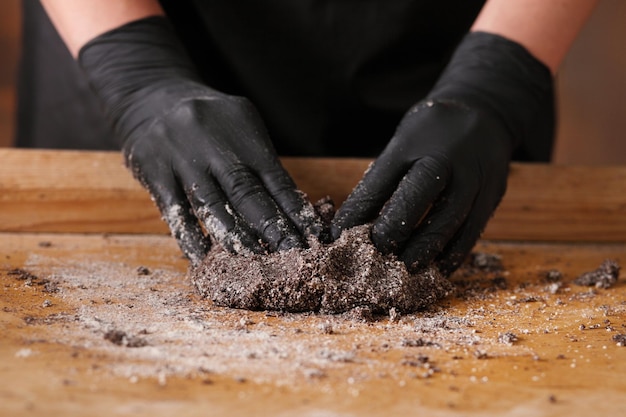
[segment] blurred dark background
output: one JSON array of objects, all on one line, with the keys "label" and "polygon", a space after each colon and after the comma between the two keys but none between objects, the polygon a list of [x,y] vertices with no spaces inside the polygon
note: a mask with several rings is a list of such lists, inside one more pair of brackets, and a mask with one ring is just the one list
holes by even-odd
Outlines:
[{"label": "blurred dark background", "polygon": [[17,62],[19,55],[19,42],[20,20],[19,8],[20,0],[1,0],[0,3],[0,146],[8,146],[12,143],[15,113],[14,110],[14,85],[16,80],[17,70]]},{"label": "blurred dark background", "polygon": [[[557,77],[559,117],[559,127],[554,162],[564,164],[626,164],[626,47],[626,0],[601,0],[594,14],[581,33],[562,66]],[[0,146],[11,146],[13,139],[15,111],[15,86],[20,48],[20,0],[0,0]]]}]

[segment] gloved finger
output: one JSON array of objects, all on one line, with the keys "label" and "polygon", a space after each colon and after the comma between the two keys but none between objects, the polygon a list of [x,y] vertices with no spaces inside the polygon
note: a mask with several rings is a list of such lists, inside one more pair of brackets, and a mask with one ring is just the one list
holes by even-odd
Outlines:
[{"label": "gloved finger", "polygon": [[403,164],[398,162],[393,156],[384,153],[371,164],[360,181],[337,212],[331,225],[332,238],[337,239],[343,230],[372,221],[379,213],[383,206],[391,196],[402,177],[410,167],[411,163]]},{"label": "gloved finger", "polygon": [[410,237],[399,257],[407,266],[409,270],[414,272],[432,263],[441,253],[463,224],[470,212],[477,193],[469,190],[478,190],[465,183],[463,187],[455,188],[456,192],[452,193],[444,193],[433,206],[430,211]]},{"label": "gloved finger", "polygon": [[176,240],[182,252],[190,261],[194,265],[199,264],[204,258],[210,247],[210,241],[204,234],[200,226],[182,189],[173,176],[159,178],[142,178],[141,182],[145,184],[155,201],[162,215],[164,220],[168,225],[172,235]]},{"label": "gloved finger", "polygon": [[445,164],[438,159],[431,157],[425,157],[415,162],[400,182],[396,190],[383,208],[380,215],[374,222],[372,226],[371,237],[374,244],[382,253],[398,252],[413,233],[417,224],[428,211],[437,198],[444,189],[448,181],[449,171]]},{"label": "gloved finger", "polygon": [[176,240],[182,252],[194,266],[203,260],[210,247],[210,241],[204,234],[194,214],[182,188],[171,171],[169,165],[164,159],[154,158],[151,147],[139,146],[134,143],[127,146],[124,150],[125,162],[135,178],[148,190],[160,211],[163,219],[167,223],[172,235]]},{"label": "gloved finger", "polygon": [[444,249],[440,255],[435,261],[443,275],[449,275],[457,269],[466,258],[478,240],[488,221],[496,207],[499,201],[484,200],[478,196],[475,204],[465,221],[452,240]]},{"label": "gloved finger", "polygon": [[278,206],[289,218],[301,233],[305,236],[313,235],[320,238],[323,232],[323,227],[321,219],[304,193],[297,189],[296,185],[285,169],[277,161],[276,165],[269,169],[263,170],[260,174],[266,188]]},{"label": "gloved finger", "polygon": [[194,174],[198,171],[186,169],[181,174],[181,181],[185,184],[192,184],[186,188],[187,197],[197,217],[205,227],[210,236],[217,240],[223,247],[232,252],[240,254],[255,253],[264,253],[263,249],[253,231],[236,214],[229,206],[225,195],[212,177],[208,176],[201,178]]},{"label": "gloved finger", "polygon": [[216,178],[225,194],[235,210],[262,239],[268,244],[271,251],[305,247],[305,243],[293,223],[279,208],[259,178],[249,169],[242,165],[234,165],[229,169],[216,174]]}]

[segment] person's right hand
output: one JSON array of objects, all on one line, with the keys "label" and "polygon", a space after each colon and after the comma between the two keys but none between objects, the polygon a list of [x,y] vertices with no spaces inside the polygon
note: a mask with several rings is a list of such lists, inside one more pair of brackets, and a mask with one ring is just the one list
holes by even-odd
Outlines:
[{"label": "person's right hand", "polygon": [[149,190],[182,250],[192,263],[200,262],[208,249],[209,241],[204,235],[200,225],[227,249],[237,253],[272,251],[306,246],[305,235],[321,233],[321,224],[312,206],[281,165],[260,116],[251,102],[244,98],[221,93],[202,85],[165,19],[161,17],[152,17],[128,24],[98,37],[82,48],[79,59],[98,95],[103,99],[106,110],[122,140],[122,148],[128,165],[137,179]]}]

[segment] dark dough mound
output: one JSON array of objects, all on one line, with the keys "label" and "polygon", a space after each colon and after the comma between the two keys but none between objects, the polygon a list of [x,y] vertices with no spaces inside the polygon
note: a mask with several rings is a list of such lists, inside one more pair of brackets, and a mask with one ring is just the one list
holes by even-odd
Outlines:
[{"label": "dark dough mound", "polygon": [[216,305],[253,310],[274,310],[292,312],[303,312],[342,313],[358,307],[367,307],[374,313],[386,314],[393,308],[400,312],[408,313],[430,306],[448,294],[452,288],[448,280],[435,268],[427,268],[416,274],[410,274],[403,263],[391,256],[381,255],[370,242],[368,226],[359,226],[344,232],[338,240],[327,245],[311,240],[309,249],[296,249],[264,255],[233,255],[215,245],[201,264],[191,271],[191,279],[203,297],[211,299]]}]

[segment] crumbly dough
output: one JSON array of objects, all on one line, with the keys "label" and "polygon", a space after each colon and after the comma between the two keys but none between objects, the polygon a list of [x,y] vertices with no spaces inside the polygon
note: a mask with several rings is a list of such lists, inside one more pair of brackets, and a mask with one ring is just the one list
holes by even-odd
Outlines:
[{"label": "crumbly dough", "polygon": [[366,308],[377,314],[387,314],[391,310],[407,313],[425,308],[435,303],[450,292],[452,285],[433,266],[414,274],[409,273],[403,263],[390,255],[383,255],[375,249],[369,238],[369,226],[359,226],[344,232],[335,242],[325,245],[312,238],[307,249],[295,249],[263,255],[234,255],[215,245],[201,264],[190,271],[191,280],[202,295],[221,306],[253,310],[274,310],[292,312],[342,313],[357,308]]}]

